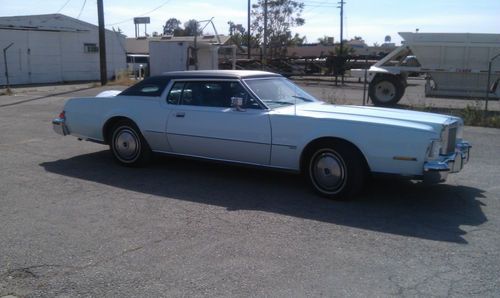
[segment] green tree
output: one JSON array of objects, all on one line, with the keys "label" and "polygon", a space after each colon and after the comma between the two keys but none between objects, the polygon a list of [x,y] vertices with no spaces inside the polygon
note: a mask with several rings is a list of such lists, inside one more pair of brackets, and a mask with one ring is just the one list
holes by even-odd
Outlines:
[{"label": "green tree", "polygon": [[192,19],[184,23],[184,30],[183,35],[186,36],[191,36],[200,35],[203,33],[200,27],[200,25],[198,21],[194,19]]},{"label": "green tree", "polygon": [[232,21],[228,21],[229,29],[229,35],[232,36],[236,34],[240,34],[241,35],[245,34],[246,31],[244,27],[240,24],[236,24]]},{"label": "green tree", "polygon": [[181,21],[175,18],[172,18],[168,19],[163,27],[163,34],[168,35],[177,35],[174,33],[179,33],[180,30],[182,30],[180,26],[181,25]]},{"label": "green tree", "polygon": [[[272,57],[279,53],[283,53],[283,48],[292,44],[294,38],[291,32],[291,28],[304,25],[306,21],[301,17],[304,7],[304,3],[300,1],[290,0],[268,0],[267,7],[267,21],[268,43],[269,52]],[[258,2],[252,6],[252,10],[251,14],[253,19],[252,26],[252,32],[256,39],[261,43],[263,42],[264,34],[264,12],[265,0],[258,0]]]},{"label": "green tree", "polygon": [[290,39],[289,45],[304,45],[302,44],[307,43],[307,38],[306,36],[302,36],[302,38],[297,32],[291,40]]},{"label": "green tree", "polygon": [[[229,36],[230,34],[232,44],[236,45],[241,53],[246,53],[248,49],[244,49],[249,47],[248,46],[248,40],[247,33],[246,29],[242,26],[238,25],[231,21],[228,22],[229,28]],[[257,39],[256,39],[254,35],[250,35],[250,48],[258,48],[259,44]]]},{"label": "green tree", "polygon": [[330,44],[329,40],[331,37],[324,35],[324,37],[321,37],[316,40],[322,45],[331,45],[331,42]]}]

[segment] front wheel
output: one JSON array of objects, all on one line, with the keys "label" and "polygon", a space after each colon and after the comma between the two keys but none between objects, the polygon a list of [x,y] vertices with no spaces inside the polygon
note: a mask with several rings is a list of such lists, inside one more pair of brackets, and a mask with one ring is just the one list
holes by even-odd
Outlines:
[{"label": "front wheel", "polygon": [[110,147],[112,154],[117,161],[123,165],[137,167],[145,164],[151,159],[151,150],[137,127],[129,121],[121,121],[113,126]]},{"label": "front wheel", "polygon": [[385,106],[394,105],[399,102],[403,95],[405,90],[405,86],[403,82],[399,77],[391,75],[377,75],[372,81],[369,86],[369,96],[375,105],[380,106]]},{"label": "front wheel", "polygon": [[366,179],[366,168],[363,161],[363,157],[349,146],[343,143],[323,144],[314,148],[311,153],[307,161],[307,167],[304,171],[308,181],[315,191],[321,195],[333,199],[347,199],[351,198],[360,192]]}]

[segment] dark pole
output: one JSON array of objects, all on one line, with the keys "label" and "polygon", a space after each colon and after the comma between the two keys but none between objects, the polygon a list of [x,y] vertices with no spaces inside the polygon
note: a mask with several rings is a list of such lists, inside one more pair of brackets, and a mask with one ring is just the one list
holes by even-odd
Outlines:
[{"label": "dark pole", "polygon": [[250,27],[251,19],[250,14],[251,16],[251,0],[248,0],[247,15],[248,20],[247,21],[247,57],[250,61],[251,57],[251,38]]},{"label": "dark pole", "polygon": [[199,22],[197,21],[195,22],[194,39],[193,57],[193,58],[195,66],[195,70],[199,70],[198,63],[198,53],[197,42],[198,30],[198,26]]},{"label": "dark pole", "polygon": [[367,57],[365,57],[365,68],[364,75],[363,92],[363,106],[367,105],[366,104],[366,100],[367,82],[367,76],[369,65],[368,67]]},{"label": "dark pole", "polygon": [[6,82],[6,87],[8,94],[10,91],[10,84],[8,71],[7,58],[7,50],[15,43],[10,43],[7,47],[3,49],[4,59],[5,70]]},{"label": "dark pole", "polygon": [[105,36],[104,17],[103,4],[103,0],[97,0],[98,10],[98,15],[99,37],[99,42],[100,64],[100,75],[101,85],[106,85],[107,81],[107,64],[106,59]]},{"label": "dark pole", "polygon": [[[343,37],[343,7],[345,3],[343,0],[342,0],[339,2],[340,6],[340,57],[343,58],[344,56]],[[344,83],[344,71],[342,68],[342,84]],[[342,67],[343,69],[345,65],[345,63],[343,59],[342,58]]]},{"label": "dark pole", "polygon": [[262,64],[265,65],[267,64],[267,48],[266,50],[267,44],[268,32],[267,27],[267,23],[268,5],[268,0],[265,0],[264,3],[264,31],[263,50],[263,55]]}]

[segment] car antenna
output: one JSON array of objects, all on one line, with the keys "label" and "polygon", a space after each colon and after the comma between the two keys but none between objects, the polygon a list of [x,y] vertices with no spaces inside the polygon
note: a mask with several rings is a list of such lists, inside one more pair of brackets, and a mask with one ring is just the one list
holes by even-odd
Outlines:
[{"label": "car antenna", "polygon": [[294,98],[294,116],[296,116],[296,111],[297,99],[297,95],[295,95]]}]

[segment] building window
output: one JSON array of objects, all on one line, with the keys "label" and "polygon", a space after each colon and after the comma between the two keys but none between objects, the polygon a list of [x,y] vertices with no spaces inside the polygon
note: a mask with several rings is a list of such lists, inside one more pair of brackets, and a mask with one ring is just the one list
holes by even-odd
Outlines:
[{"label": "building window", "polygon": [[99,49],[95,43],[85,43],[84,46],[84,52],[87,53],[95,53],[99,52]]}]

